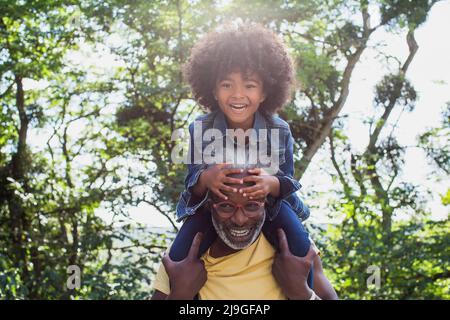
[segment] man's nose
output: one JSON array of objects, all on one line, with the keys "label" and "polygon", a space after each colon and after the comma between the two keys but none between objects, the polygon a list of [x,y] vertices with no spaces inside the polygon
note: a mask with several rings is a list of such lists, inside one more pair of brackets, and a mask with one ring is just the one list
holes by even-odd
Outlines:
[{"label": "man's nose", "polygon": [[244,213],[242,209],[243,208],[238,208],[237,210],[232,217],[232,222],[238,226],[242,226],[246,224],[248,220],[248,218]]}]

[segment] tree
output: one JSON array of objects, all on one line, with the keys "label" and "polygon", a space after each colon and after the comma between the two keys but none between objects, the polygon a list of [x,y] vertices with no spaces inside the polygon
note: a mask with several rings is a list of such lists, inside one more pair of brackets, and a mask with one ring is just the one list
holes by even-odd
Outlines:
[{"label": "tree", "polygon": [[436,128],[432,128],[419,136],[419,146],[425,150],[427,156],[438,169],[440,171],[448,175],[450,172],[450,151],[445,142],[449,140],[450,132],[449,133],[450,125],[450,102],[448,102],[442,113],[442,117],[441,126]]},{"label": "tree", "polygon": [[[86,72],[71,64],[66,53],[77,48],[78,40],[88,38],[90,30],[83,32],[73,18],[83,19],[73,3],[39,1],[32,4],[19,4],[5,3],[5,14],[1,19],[2,49],[6,58],[1,63],[2,85],[6,90],[2,92],[2,121],[0,177],[0,297],[12,298],[44,299],[137,297],[142,298],[148,294],[149,276],[143,279],[142,274],[152,274],[151,262],[157,258],[160,250],[165,246],[165,237],[146,232],[143,227],[129,221],[118,222],[119,218],[124,219],[123,208],[132,202],[130,195],[143,184],[119,171],[123,165],[124,144],[114,132],[118,130],[111,118],[105,115],[104,110],[111,102],[104,96],[113,90],[111,81],[91,81]],[[81,269],[83,289],[69,289],[66,284],[68,278],[67,267],[76,265]],[[107,203],[114,218],[108,225],[94,211]],[[29,138],[38,132],[48,140],[35,148]],[[32,79],[43,84],[44,89],[28,89],[24,84]],[[83,159],[89,162],[83,166],[78,165]]]},{"label": "tree", "polygon": [[[184,129],[200,112],[181,76],[181,67],[195,41],[219,23],[238,18],[261,22],[284,37],[297,63],[299,83],[294,100],[280,115],[290,123],[296,143],[296,170],[300,179],[319,150],[330,150],[330,163],[336,172],[332,176],[342,186],[336,193],[337,202],[328,207],[343,215],[342,224],[322,233],[316,240],[324,242],[325,263],[342,297],[359,298],[387,297],[394,298],[448,298],[448,254],[448,221],[430,221],[422,204],[427,194],[401,177],[404,147],[397,142],[391,119],[395,110],[413,111],[416,93],[406,75],[417,48],[413,32],[426,18],[435,1],[412,2],[393,0],[367,1],[230,1],[225,6],[216,1],[173,1],[165,2],[110,0],[99,3],[92,1],[1,2],[3,13],[0,23],[0,96],[2,109],[0,119],[0,296],[7,298],[101,299],[112,298],[145,298],[150,294],[149,283],[160,256],[173,235],[151,230],[132,221],[126,211],[143,203],[150,205],[171,222],[175,232],[175,205],[183,186],[185,167],[170,160],[176,144],[171,138],[176,129]],[[386,75],[376,88],[375,103],[379,116],[366,122],[371,128],[366,151],[354,152],[344,132],[345,120],[342,116],[354,70],[367,48],[379,46],[371,42],[374,33],[383,28],[391,32],[404,32],[411,53],[395,72]],[[447,116],[442,128],[432,129],[420,137],[420,144],[443,171],[448,174],[448,151],[437,146],[446,136]],[[366,289],[367,267],[369,263],[381,267],[382,291]],[[82,273],[81,289],[67,289],[67,266],[79,265]],[[395,215],[410,211],[416,214],[409,220],[397,221]],[[117,59],[115,63],[91,62],[97,57]],[[447,194],[442,196],[443,203],[449,203]],[[379,24],[371,23],[378,14]],[[99,218],[104,212],[108,219]]]},{"label": "tree", "polygon": [[[15,149],[10,158],[3,157],[0,170],[2,203],[6,205],[9,217],[4,217],[4,221],[12,232],[2,235],[8,237],[12,245],[9,258],[20,272],[21,279],[26,282],[25,289],[31,298],[37,298],[36,283],[43,273],[42,266],[39,260],[39,245],[34,231],[37,226],[30,215],[29,208],[34,205],[33,200],[24,196],[33,192],[30,182],[34,170],[39,170],[32,163],[32,156],[27,143],[28,129],[34,123],[40,125],[42,111],[41,107],[24,95],[24,78],[39,79],[46,77],[51,72],[61,67],[61,60],[67,49],[72,45],[76,36],[74,30],[65,26],[70,16],[70,4],[64,8],[59,2],[38,1],[32,5],[26,3],[18,4],[2,1],[3,15],[0,21],[1,47],[5,57],[2,61],[0,68],[2,83],[6,83],[6,89],[2,94],[2,109],[6,110],[7,119],[6,128],[17,127],[16,133],[9,129],[5,140],[13,141]],[[9,122],[14,115],[18,118],[17,123]]]},{"label": "tree", "polygon": [[[438,1],[421,1],[419,6],[408,1],[366,1],[340,1],[324,2],[319,4],[322,13],[310,20],[303,21],[288,27],[287,35],[297,56],[299,77],[301,85],[298,102],[294,102],[287,111],[282,114],[290,124],[301,155],[297,162],[297,177],[301,178],[314,156],[323,145],[345,105],[349,92],[350,83],[354,70],[362,55],[367,48],[372,35],[381,28],[397,29],[407,26],[411,31],[425,21],[428,13],[432,7]],[[374,10],[380,13],[380,21],[377,25],[373,26],[371,14]],[[412,34],[410,32],[408,45],[412,46],[416,45]],[[411,61],[405,61],[406,70]],[[360,18],[354,18],[357,13]],[[378,45],[372,44],[373,48]]]},{"label": "tree", "polygon": [[[333,205],[335,210],[343,214],[343,221],[339,228],[331,227],[324,245],[330,253],[326,266],[332,269],[340,290],[344,297],[360,299],[384,298],[409,299],[437,298],[448,297],[449,272],[446,253],[441,251],[450,241],[449,233],[445,231],[450,220],[438,221],[431,221],[423,207],[425,197],[422,189],[404,180],[401,174],[404,163],[404,146],[399,145],[395,137],[395,131],[398,120],[393,123],[390,119],[394,109],[402,109],[396,113],[413,112],[417,93],[406,78],[406,73],[419,47],[414,39],[414,29],[410,29],[407,35],[407,41],[410,52],[404,63],[400,67],[397,73],[386,75],[376,87],[375,106],[381,108],[380,117],[367,121],[370,126],[367,148],[360,154],[353,152],[341,125],[334,128],[329,136],[331,161],[335,169],[336,179],[342,186],[340,201]],[[368,286],[366,281],[371,267],[380,268],[382,277],[382,286],[377,288]],[[411,217],[406,220],[395,220],[395,215],[409,213]],[[390,127],[392,128],[387,135],[382,133]]]}]

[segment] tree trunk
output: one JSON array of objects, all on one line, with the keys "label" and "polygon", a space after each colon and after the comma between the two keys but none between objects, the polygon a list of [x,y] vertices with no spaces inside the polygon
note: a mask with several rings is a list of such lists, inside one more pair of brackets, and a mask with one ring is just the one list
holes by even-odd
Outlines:
[{"label": "tree trunk", "polygon": [[[9,190],[8,205],[10,216],[11,233],[13,246],[13,254],[16,266],[21,272],[22,281],[28,284],[29,276],[27,251],[25,247],[29,233],[29,223],[27,220],[26,213],[23,207],[21,198],[16,194],[14,190]],[[16,106],[18,110],[20,123],[19,128],[17,151],[12,157],[10,167],[10,176],[21,185],[25,190],[25,175],[27,164],[27,143],[26,141],[29,122],[25,111],[23,83],[21,77],[16,75],[15,79],[16,91]]]}]

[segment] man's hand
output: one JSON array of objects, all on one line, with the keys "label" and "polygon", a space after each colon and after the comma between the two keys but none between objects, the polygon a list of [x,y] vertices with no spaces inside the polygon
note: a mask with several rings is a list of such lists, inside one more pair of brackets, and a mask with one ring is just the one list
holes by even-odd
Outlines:
[{"label": "man's hand", "polygon": [[231,187],[225,184],[242,184],[244,180],[228,177],[229,175],[243,172],[243,169],[230,168],[226,167],[231,164],[225,163],[221,164],[217,164],[208,168],[204,171],[202,173],[199,180],[205,187],[224,200],[228,200],[228,197],[222,193],[222,191],[233,192],[237,192],[237,189]]},{"label": "man's hand", "polygon": [[314,249],[310,248],[306,256],[301,258],[294,255],[290,252],[285,234],[282,229],[278,229],[280,252],[276,254],[272,268],[272,273],[286,296],[290,299],[295,300],[308,300],[312,295],[312,290],[308,287],[307,282],[308,275],[313,262],[317,254]]},{"label": "man's hand", "polygon": [[275,197],[279,197],[280,186],[278,178],[274,176],[268,174],[264,169],[260,168],[256,168],[254,169],[250,169],[247,171],[253,175],[248,176],[243,179],[244,182],[254,182],[255,185],[246,188],[242,188],[238,191],[243,194],[244,197],[248,197],[250,199],[258,199],[265,198],[269,194]]},{"label": "man's hand", "polygon": [[199,249],[202,238],[202,233],[197,233],[193,240],[193,242],[188,255],[184,260],[177,262],[171,260],[168,254],[163,257],[162,262],[169,277],[171,287],[171,291],[167,298],[177,300],[186,300],[193,299],[196,294],[198,293],[205,283],[207,279],[207,273],[203,261],[198,258]]}]

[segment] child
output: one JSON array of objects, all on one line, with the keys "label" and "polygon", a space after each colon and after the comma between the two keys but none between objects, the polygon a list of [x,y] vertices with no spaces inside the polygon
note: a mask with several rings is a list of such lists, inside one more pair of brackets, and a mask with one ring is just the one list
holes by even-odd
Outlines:
[{"label": "child", "polygon": [[[293,138],[287,123],[274,115],[290,98],[292,88],[295,82],[293,63],[284,45],[274,33],[260,25],[249,23],[235,26],[227,25],[222,30],[210,32],[194,46],[189,60],[184,67],[184,73],[190,85],[196,100],[210,112],[196,119],[196,126],[193,122],[189,127],[190,137],[190,162],[185,182],[186,188],[181,195],[177,207],[178,220],[184,219],[184,223],[171,247],[169,255],[172,260],[179,261],[186,257],[196,232],[204,233],[200,254],[205,252],[216,238],[210,217],[205,211],[209,191],[226,200],[226,195],[221,191],[236,192],[229,184],[244,182],[227,176],[242,171],[222,164],[211,164],[195,161],[194,152],[205,155],[208,142],[201,140],[206,129],[218,129],[222,134],[223,141],[229,138],[226,129],[254,129],[258,132],[267,132],[267,138],[258,136],[257,146],[267,143],[270,150],[276,150],[277,160],[280,168],[271,176],[259,165],[248,171],[255,176],[250,179],[255,184],[243,190],[244,195],[252,199],[266,198],[266,221],[263,228],[263,234],[277,248],[277,229],[281,228],[285,231],[291,252],[300,257],[305,256],[311,245],[308,235],[299,219],[305,220],[309,215],[309,210],[295,193],[301,186],[293,177]],[[279,135],[279,141],[272,141],[270,132],[277,131]],[[255,142],[246,140],[245,150],[249,149]],[[201,133],[194,130],[197,125],[201,128]]]}]

